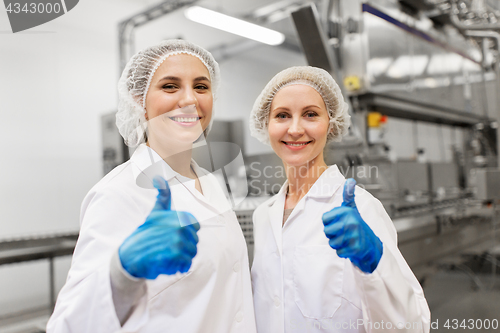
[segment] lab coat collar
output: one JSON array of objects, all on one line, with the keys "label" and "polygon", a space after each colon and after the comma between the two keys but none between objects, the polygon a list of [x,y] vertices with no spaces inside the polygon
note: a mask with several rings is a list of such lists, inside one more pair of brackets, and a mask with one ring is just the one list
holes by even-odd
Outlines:
[{"label": "lab coat collar", "polygon": [[[305,196],[306,197],[322,199],[323,198],[330,198],[345,181],[345,177],[341,173],[336,165],[332,165],[325,170],[312,186]],[[288,181],[287,179],[280,189],[280,191],[267,203],[269,207],[273,206],[277,202],[279,198],[286,196],[288,189]]]},{"label": "lab coat collar", "polygon": [[345,177],[341,173],[336,165],[332,165],[326,170],[323,173],[314,184],[311,188],[306,195],[306,197],[311,198],[324,199],[331,198],[338,189],[345,181]]},{"label": "lab coat collar", "polygon": [[281,257],[282,251],[282,224],[284,211],[284,207],[286,196],[286,190],[288,185],[286,181],[280,190],[280,191],[274,198],[276,200],[270,200],[269,205],[270,205],[269,214],[269,220],[274,237],[278,248],[278,252]]},{"label": "lab coat collar", "polygon": [[174,171],[152,148],[142,143],[136,150],[132,156],[131,161],[134,166],[133,171],[134,179],[139,187],[153,189],[153,178],[158,175],[162,176],[172,187],[172,182],[175,178],[174,184],[183,186],[197,199],[211,209],[220,214],[230,209],[230,205],[225,202],[221,202],[220,197],[216,192],[215,186],[219,186],[211,181],[209,173],[203,169],[193,160],[191,160],[191,165],[199,179],[203,191],[203,195],[195,188],[195,180],[185,177]]},{"label": "lab coat collar", "polygon": [[161,175],[165,180],[169,181],[178,175],[153,149],[149,147],[145,144],[142,144],[137,147],[131,158],[131,162],[135,167],[133,171],[134,178],[138,181],[140,176],[144,177],[145,175],[151,182],[154,175]]},{"label": "lab coat collar", "polygon": [[[134,166],[133,171],[134,178],[138,186],[145,188],[153,188],[153,178],[158,175],[162,176],[167,181],[171,183],[175,178],[180,184],[184,184],[193,195],[200,196],[200,193],[195,188],[195,180],[183,176],[172,169],[169,164],[164,161],[153,149],[142,143],[136,150],[131,158],[131,162]],[[196,174],[200,177],[205,174],[195,161],[191,159],[191,165]]]},{"label": "lab coat collar", "polygon": [[[324,199],[331,198],[345,180],[344,176],[340,172],[337,166],[333,165],[328,168],[316,181],[308,192],[297,204],[289,218],[290,220],[304,209],[306,202],[309,198],[318,199]],[[288,179],[282,186],[279,192],[267,203],[269,207],[269,219],[273,233],[280,255],[282,254],[283,215],[286,196],[288,189]]]},{"label": "lab coat collar", "polygon": [[[195,184],[194,180],[190,180],[190,185],[188,189],[193,195],[203,202],[207,204],[212,208],[214,208],[220,213],[227,212],[225,211],[231,210],[231,206],[227,199],[222,191],[222,185],[218,183],[215,177],[211,173],[204,169],[198,166],[198,164],[192,159],[191,165],[197,176],[200,182],[203,193],[203,195],[195,188]],[[223,196],[226,200],[222,200]]]}]

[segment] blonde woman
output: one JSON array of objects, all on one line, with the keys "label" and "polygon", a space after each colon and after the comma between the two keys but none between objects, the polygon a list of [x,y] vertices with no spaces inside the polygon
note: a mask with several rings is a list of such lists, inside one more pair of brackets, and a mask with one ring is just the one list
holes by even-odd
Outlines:
[{"label": "blonde woman", "polygon": [[258,333],[321,332],[384,332],[393,330],[403,332],[429,332],[430,314],[422,289],[397,247],[397,235],[393,224],[380,202],[363,189],[355,186],[353,178],[346,180],[336,165],[327,166],[324,160],[323,151],[327,142],[341,139],[349,125],[347,106],[336,83],[329,73],[321,69],[307,66],[289,68],[277,74],[267,85],[256,100],[251,115],[251,134],[263,142],[269,144],[282,161],[286,171],[287,180],[278,194],[257,208],[253,215],[255,247],[252,277]]}]

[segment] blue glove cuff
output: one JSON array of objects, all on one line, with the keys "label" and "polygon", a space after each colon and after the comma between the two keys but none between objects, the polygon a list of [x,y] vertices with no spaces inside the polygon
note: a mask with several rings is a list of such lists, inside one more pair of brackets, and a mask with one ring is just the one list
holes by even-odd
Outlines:
[{"label": "blue glove cuff", "polygon": [[369,250],[365,255],[360,258],[350,258],[351,262],[359,268],[364,272],[370,274],[374,272],[378,265],[382,256],[383,252],[383,245],[378,237],[374,235],[375,237],[375,242],[374,247]]}]

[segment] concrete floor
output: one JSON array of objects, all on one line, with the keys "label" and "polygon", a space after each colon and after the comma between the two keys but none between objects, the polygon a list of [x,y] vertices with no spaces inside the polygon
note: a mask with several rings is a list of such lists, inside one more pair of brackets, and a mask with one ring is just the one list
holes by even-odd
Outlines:
[{"label": "concrete floor", "polygon": [[[500,332],[500,277],[497,275],[493,280],[490,274],[479,274],[473,275],[461,270],[456,270],[452,271],[441,271],[435,274],[426,281],[424,285],[424,290],[431,312],[431,322],[434,323],[431,330],[433,333],[456,332]],[[498,329],[488,328],[477,329],[476,325],[472,326],[470,319],[476,324],[487,324],[486,319],[489,319],[491,323],[495,318],[498,325]],[[470,328],[459,328],[465,318],[465,326],[471,325]],[[447,320],[450,327],[446,329]],[[452,326],[458,326],[455,330]]]},{"label": "concrete floor", "polygon": [[51,312],[48,307],[46,308],[42,308],[30,310],[23,313],[20,313],[14,316],[5,317],[0,319],[0,333],[44,333],[47,322]]}]

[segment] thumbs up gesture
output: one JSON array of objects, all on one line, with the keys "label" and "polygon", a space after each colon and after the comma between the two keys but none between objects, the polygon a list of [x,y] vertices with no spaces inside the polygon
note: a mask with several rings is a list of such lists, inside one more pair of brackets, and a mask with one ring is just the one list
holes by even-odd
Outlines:
[{"label": "thumbs up gesture", "polygon": [[156,177],[153,182],[158,194],[155,205],[145,222],[134,231],[122,244],[119,248],[119,255],[122,265],[126,271],[134,277],[150,279],[154,279],[161,274],[173,275],[177,272],[184,273],[188,271],[197,252],[198,232],[200,225],[191,213],[171,210],[171,194],[168,183],[162,177]]},{"label": "thumbs up gesture", "polygon": [[329,245],[336,250],[339,257],[350,259],[352,263],[364,272],[371,273],[376,269],[382,255],[383,246],[381,241],[364,221],[361,217],[355,203],[354,196],[356,181],[351,178],[346,180],[343,192],[343,201],[340,207],[333,208],[332,210],[323,214],[322,218],[324,226],[324,231],[329,240]]}]

